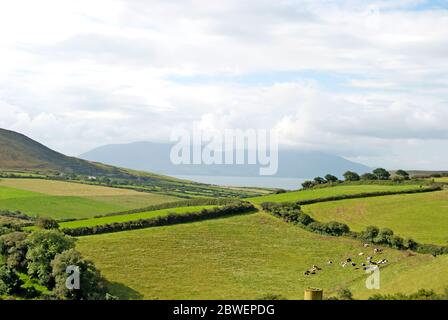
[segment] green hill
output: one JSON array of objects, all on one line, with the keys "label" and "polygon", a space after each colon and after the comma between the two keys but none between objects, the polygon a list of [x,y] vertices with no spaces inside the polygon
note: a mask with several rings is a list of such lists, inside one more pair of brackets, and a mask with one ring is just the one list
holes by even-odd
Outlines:
[{"label": "green hill", "polygon": [[67,156],[52,150],[45,146],[33,140],[22,134],[0,128],[0,169],[5,170],[11,170],[41,172],[56,172],[71,173],[85,175],[122,175],[126,174],[120,169]]}]

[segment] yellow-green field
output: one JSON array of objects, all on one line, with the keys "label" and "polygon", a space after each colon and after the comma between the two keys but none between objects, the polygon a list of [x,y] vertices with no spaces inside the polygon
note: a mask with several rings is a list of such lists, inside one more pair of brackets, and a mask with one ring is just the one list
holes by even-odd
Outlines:
[{"label": "yellow-green field", "polygon": [[337,221],[346,223],[355,231],[362,231],[366,226],[373,225],[380,227],[387,227],[393,230],[395,233],[405,237],[410,237],[419,242],[444,245],[448,245],[448,190],[435,192],[418,194],[410,194],[396,195],[359,199],[354,199],[330,202],[318,203],[301,207],[303,210],[317,220],[322,222]]},{"label": "yellow-green field", "polygon": [[[304,288],[311,286],[324,288],[327,297],[334,294],[341,287],[350,287],[356,296],[365,297],[372,294],[404,290],[416,291],[421,288],[434,288],[441,291],[447,283],[448,276],[441,266],[430,276],[424,276],[425,282],[408,282],[414,272],[435,259],[427,255],[410,256],[407,252],[388,249],[375,259],[387,258],[391,263],[381,269],[385,290],[369,291],[363,286],[367,276],[362,269],[357,271],[352,267],[342,268],[339,263],[349,257],[360,263],[365,260],[365,256],[359,258],[358,253],[372,254],[372,248],[365,249],[360,242],[345,238],[338,238],[318,235],[286,223],[265,213],[252,214],[172,226],[83,237],[79,238],[77,247],[87,258],[92,259],[111,283],[113,293],[123,298],[166,299],[256,299],[268,294],[281,295],[289,299],[302,299]],[[304,272],[314,264],[324,269],[313,276],[305,276]],[[328,260],[334,261],[333,265],[327,265]]]},{"label": "yellow-green field", "polygon": [[420,189],[420,185],[376,185],[373,184],[369,185],[344,185],[322,188],[302,190],[278,194],[274,194],[258,197],[247,199],[255,204],[260,204],[264,202],[291,202],[316,199],[321,198],[334,197],[332,196],[350,195],[364,193],[371,193],[387,191],[400,191]]},{"label": "yellow-green field", "polygon": [[2,179],[0,182],[0,210],[20,211],[31,216],[43,216],[52,217],[58,219],[69,219],[88,218],[96,215],[139,208],[169,202],[173,202],[179,200],[179,198],[157,194],[146,193],[129,190],[57,181],[34,179]]}]

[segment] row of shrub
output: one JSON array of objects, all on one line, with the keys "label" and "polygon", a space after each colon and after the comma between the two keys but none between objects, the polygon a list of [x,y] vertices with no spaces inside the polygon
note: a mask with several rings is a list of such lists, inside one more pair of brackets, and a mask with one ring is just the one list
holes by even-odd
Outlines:
[{"label": "row of shrub", "polygon": [[172,202],[170,202],[154,205],[149,206],[142,208],[135,209],[124,211],[95,216],[95,218],[106,216],[113,216],[131,214],[152,211],[181,207],[195,206],[216,205],[226,205],[235,202],[235,199],[221,198],[195,198],[193,199],[183,200]]},{"label": "row of shrub", "polygon": [[0,216],[2,216],[14,218],[18,219],[31,221],[35,219],[25,214],[20,211],[14,211],[4,210],[0,210]]},{"label": "row of shrub", "polygon": [[[438,293],[433,290],[421,289],[417,292],[408,294],[404,293],[384,294],[376,294],[369,297],[368,300],[378,300],[382,301],[387,300],[398,300],[402,301],[409,300],[448,300],[448,289],[447,287],[443,293]],[[328,298],[327,300],[356,300],[352,292],[346,288],[342,288],[337,291],[337,296],[333,296]]]},{"label": "row of shrub", "polygon": [[446,288],[444,293],[441,294],[437,293],[433,290],[422,289],[415,293],[407,294],[403,293],[385,294],[386,295],[376,294],[372,296],[367,300],[382,300],[380,301],[389,300],[401,300],[399,301],[408,300],[448,300],[448,288]]},{"label": "row of shrub", "polygon": [[313,189],[318,189],[336,186],[340,185],[349,186],[354,185],[352,186],[365,185],[385,185],[389,186],[398,185],[420,185],[424,186],[431,185],[435,182],[430,179],[422,179],[412,178],[409,180],[402,180],[398,181],[394,180],[370,180],[348,181],[343,181],[333,182],[325,184],[319,184],[314,186]]},{"label": "row of shrub", "polygon": [[342,200],[351,199],[373,197],[384,196],[388,195],[409,194],[422,193],[429,192],[433,192],[442,190],[442,187],[438,186],[434,186],[432,187],[422,187],[419,189],[415,189],[395,191],[366,192],[364,193],[352,194],[342,195],[313,199],[297,201],[296,203],[299,205],[308,205],[316,203]]},{"label": "row of shrub", "polygon": [[247,213],[254,210],[255,208],[252,203],[239,201],[222,207],[208,209],[204,209],[198,212],[187,213],[183,214],[177,214],[171,213],[165,216],[115,223],[101,225],[88,227],[82,227],[71,229],[63,229],[62,231],[66,234],[72,236],[81,236],[98,234],[115,232],[139,229],[177,224],[204,220],[239,214]]},{"label": "row of shrub", "polygon": [[[233,203],[239,200],[227,198],[193,198],[195,199],[190,199],[164,203],[140,208],[123,211],[110,213],[99,215],[94,216],[94,218],[98,218],[110,216],[115,216],[133,214],[144,212],[175,208],[182,207],[197,206],[214,205],[225,205]],[[61,219],[57,222],[64,222],[77,221],[90,219],[92,218],[87,218],[75,219],[72,218],[68,219]]]},{"label": "row of shrub", "polygon": [[363,232],[355,232],[350,230],[349,226],[343,223],[335,221],[324,223],[315,220],[307,214],[302,212],[299,203],[269,203],[261,203],[262,208],[273,215],[282,219],[286,222],[295,224],[313,232],[333,236],[346,236],[366,242],[386,246],[400,250],[410,250],[419,253],[437,255],[448,254],[448,247],[431,244],[421,244],[411,239],[405,239],[395,234],[391,229],[387,228],[380,229],[375,226],[368,226]]},{"label": "row of shrub", "polygon": [[285,203],[281,204],[275,203],[262,203],[261,205],[264,210],[269,212],[273,215],[282,219],[286,222],[295,224],[303,227],[313,232],[335,236],[341,236],[350,233],[350,228],[345,224],[339,222],[333,221],[326,223],[316,221],[311,217],[307,214],[302,212],[298,204],[291,204]]}]

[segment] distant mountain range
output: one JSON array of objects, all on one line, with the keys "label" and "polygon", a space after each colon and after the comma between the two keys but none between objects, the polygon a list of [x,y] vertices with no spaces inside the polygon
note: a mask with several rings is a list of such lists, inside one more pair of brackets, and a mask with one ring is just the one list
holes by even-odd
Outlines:
[{"label": "distant mountain range", "polygon": [[[214,176],[235,176],[252,177],[259,176],[259,165],[174,165],[170,160],[170,152],[173,144],[165,143],[143,142],[136,142],[127,144],[115,144],[102,146],[80,155],[80,158],[92,161],[96,161],[116,166],[124,167],[169,175]],[[322,176],[329,173],[340,176],[346,171],[349,170],[361,173],[371,171],[371,168],[361,164],[353,162],[341,157],[320,152],[309,152],[287,149],[281,149],[279,152],[279,169],[275,177],[288,178],[312,178],[316,176]]]}]

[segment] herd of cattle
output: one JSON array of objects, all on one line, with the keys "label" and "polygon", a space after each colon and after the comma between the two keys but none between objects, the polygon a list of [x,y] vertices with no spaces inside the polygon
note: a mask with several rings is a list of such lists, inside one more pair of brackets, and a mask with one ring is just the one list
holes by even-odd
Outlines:
[{"label": "herd of cattle", "polygon": [[[381,259],[377,261],[374,260],[374,256],[382,254],[384,252],[383,249],[377,248],[373,248],[373,256],[367,256],[364,262],[356,263],[351,257],[347,257],[344,261],[340,262],[340,266],[343,268],[351,267],[355,270],[359,270],[361,269],[365,271],[375,266],[378,267],[381,265],[384,265],[388,263],[388,259]],[[305,276],[315,275],[323,269],[317,265],[313,265],[312,267],[304,272]],[[365,256],[365,252],[360,252],[357,256],[361,257]],[[333,261],[329,260],[326,265],[333,265]],[[368,244],[364,244],[364,248],[368,248],[371,246]]]}]

